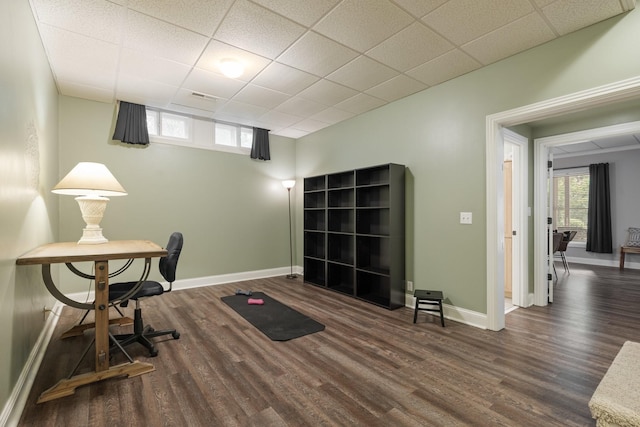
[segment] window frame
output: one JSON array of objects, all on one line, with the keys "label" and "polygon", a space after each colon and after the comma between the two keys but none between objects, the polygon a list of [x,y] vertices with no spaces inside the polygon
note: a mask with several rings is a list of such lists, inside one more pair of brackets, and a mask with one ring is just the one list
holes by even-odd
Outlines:
[{"label": "window frame", "polygon": [[[590,179],[589,169],[586,165],[581,167],[573,167],[553,170],[553,228],[561,232],[576,229],[577,227],[558,225],[559,214],[557,216],[558,209],[556,204],[558,195],[556,190],[557,190],[556,178],[563,178],[566,180],[568,178],[578,176],[585,176]],[[588,223],[586,223],[584,228],[580,228],[585,231],[585,240],[577,240],[574,238],[569,244],[569,246],[584,247],[586,246],[586,234]],[[588,221],[589,190],[587,185],[587,213],[586,220]],[[566,195],[565,198],[565,208],[562,210],[569,209],[569,217],[571,220],[571,212],[572,208],[570,206],[566,206]],[[569,192],[569,199],[571,196]],[[579,208],[573,208],[574,210]]]},{"label": "window frame", "polygon": [[[153,131],[150,130],[149,135],[150,142],[181,146],[191,148],[203,149],[226,152],[245,155],[250,154],[251,146],[242,146],[242,139],[243,129],[246,136],[247,131],[251,131],[251,142],[253,138],[253,129],[252,127],[224,121],[219,121],[208,118],[199,117],[177,112],[164,110],[147,106],[147,115],[151,114],[155,114],[157,118],[157,125]],[[184,118],[187,123],[187,132],[188,138],[183,138],[164,135],[161,134],[163,116]],[[235,145],[222,144],[216,143],[216,129],[217,125],[235,128]]]}]

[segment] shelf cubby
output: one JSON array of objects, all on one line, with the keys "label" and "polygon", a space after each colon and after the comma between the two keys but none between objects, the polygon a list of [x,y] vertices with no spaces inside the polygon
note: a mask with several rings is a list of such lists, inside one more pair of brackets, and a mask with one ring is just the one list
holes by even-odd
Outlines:
[{"label": "shelf cubby", "polygon": [[381,274],[389,274],[391,257],[390,250],[390,238],[359,236],[357,238],[357,268]]},{"label": "shelf cubby", "polygon": [[353,233],[355,230],[354,213],[354,209],[330,209],[327,211],[328,219],[328,232]]},{"label": "shelf cubby", "polygon": [[328,233],[328,243],[327,260],[350,265],[353,266],[355,257],[354,254],[354,236],[349,234],[340,234]]},{"label": "shelf cubby", "polygon": [[356,213],[357,221],[357,228],[356,232],[359,234],[385,236],[389,236],[390,232],[390,208],[359,208]]},{"label": "shelf cubby", "polygon": [[317,191],[326,189],[326,178],[323,174],[323,176],[311,177],[304,179],[304,191],[306,192]]},{"label": "shelf cubby", "polygon": [[304,259],[304,281],[315,284],[321,286],[326,286],[326,282],[325,261],[306,257]]},{"label": "shelf cubby", "polygon": [[328,186],[329,189],[340,188],[346,188],[354,186],[354,171],[349,171],[345,172],[333,174],[327,176]]},{"label": "shelf cubby", "polygon": [[304,210],[304,224],[305,230],[326,231],[325,210],[315,209],[309,210]]},{"label": "shelf cubby", "polygon": [[356,191],[356,207],[372,207],[376,208],[381,207],[389,207],[389,185],[377,185],[379,186],[358,187]]},{"label": "shelf cubby", "polygon": [[309,231],[304,231],[304,238],[305,256],[310,257],[316,258],[324,260],[326,257],[326,233],[313,232]]},{"label": "shelf cubby", "polygon": [[315,192],[304,193],[304,203],[305,209],[322,209],[326,208],[326,193],[323,191],[313,191]]},{"label": "shelf cubby", "polygon": [[327,285],[330,289],[351,295],[354,295],[354,280],[355,280],[353,267],[328,262],[327,269]]}]

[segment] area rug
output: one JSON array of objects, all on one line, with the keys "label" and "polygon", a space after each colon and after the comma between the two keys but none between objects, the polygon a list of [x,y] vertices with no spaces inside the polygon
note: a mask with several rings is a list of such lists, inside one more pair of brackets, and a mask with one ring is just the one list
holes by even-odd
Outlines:
[{"label": "area rug", "polygon": [[[241,316],[272,340],[277,341],[286,341],[324,330],[326,326],[276,300],[261,292],[253,292],[251,297],[244,295],[234,295],[222,297],[221,300],[227,304]],[[265,303],[261,305],[252,305],[248,304],[248,298],[257,299],[262,299]]]}]

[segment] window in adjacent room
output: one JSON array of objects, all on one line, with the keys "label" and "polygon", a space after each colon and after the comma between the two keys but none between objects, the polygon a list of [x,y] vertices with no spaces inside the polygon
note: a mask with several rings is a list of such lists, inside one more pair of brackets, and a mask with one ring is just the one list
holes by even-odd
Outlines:
[{"label": "window in adjacent room", "polygon": [[575,168],[558,170],[554,170],[553,184],[554,188],[553,216],[554,228],[560,232],[569,231],[578,231],[573,240],[575,242],[586,242],[588,211],[589,189],[589,170],[586,166],[581,168]]}]

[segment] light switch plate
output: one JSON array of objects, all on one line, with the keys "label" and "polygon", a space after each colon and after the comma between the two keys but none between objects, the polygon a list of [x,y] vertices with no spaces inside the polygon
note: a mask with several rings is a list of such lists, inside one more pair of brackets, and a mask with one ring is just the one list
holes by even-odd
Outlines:
[{"label": "light switch plate", "polygon": [[460,212],[460,223],[463,224],[472,224],[472,213],[470,212]]}]

